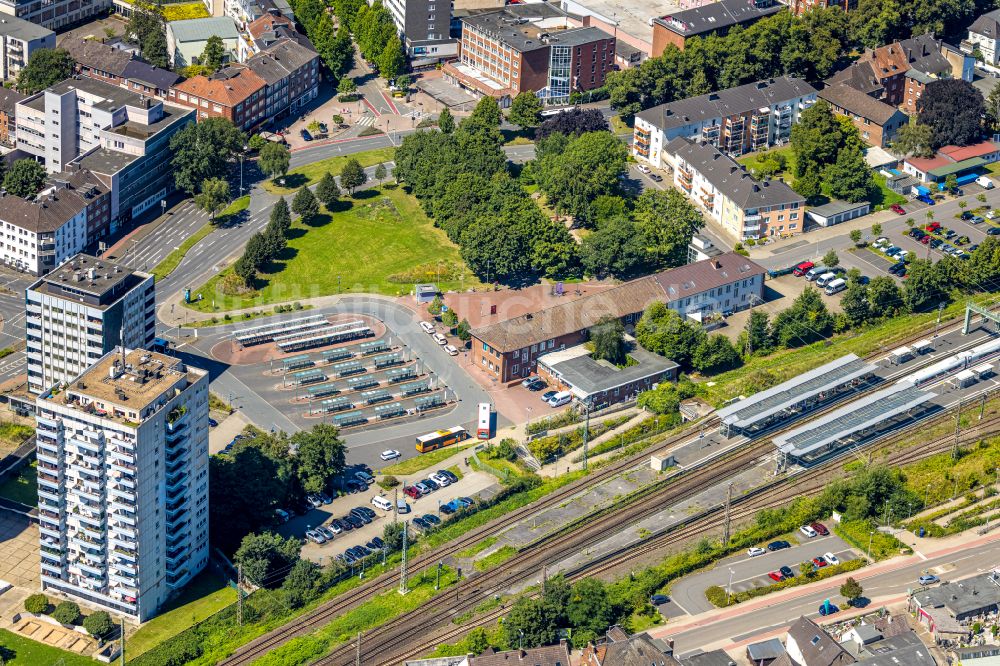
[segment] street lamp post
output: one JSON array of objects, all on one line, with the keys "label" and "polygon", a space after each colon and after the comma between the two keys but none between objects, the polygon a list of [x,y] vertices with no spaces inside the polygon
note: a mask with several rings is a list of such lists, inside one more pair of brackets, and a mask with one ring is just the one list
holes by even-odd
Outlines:
[{"label": "street lamp post", "polygon": [[727,585],[727,606],[729,605],[731,597],[731,588],[734,571],[731,567],[729,570],[729,581]]},{"label": "street lamp post", "polygon": [[871,553],[872,545],[873,541],[874,531],[870,531],[870,537],[867,554],[869,560],[871,560]]},{"label": "street lamp post", "polygon": [[925,492],[923,508],[926,509],[928,505],[928,492],[931,484],[929,483],[928,483],[925,488]]}]

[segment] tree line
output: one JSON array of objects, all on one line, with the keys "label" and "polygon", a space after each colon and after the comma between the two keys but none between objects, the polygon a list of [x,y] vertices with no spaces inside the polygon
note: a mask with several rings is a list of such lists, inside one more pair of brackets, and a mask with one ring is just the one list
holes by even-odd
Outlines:
[{"label": "tree line", "polygon": [[[370,5],[363,0],[335,0],[333,7],[342,29],[346,26],[354,37],[363,58],[376,66],[383,77],[390,81],[406,71],[405,52],[390,12],[381,1],[377,0]],[[320,0],[307,0],[314,3]]]},{"label": "tree line", "polygon": [[292,0],[291,4],[297,20],[302,26],[316,51],[331,73],[335,83],[352,67],[354,54],[349,27],[342,19],[339,28],[335,28],[329,13],[327,12],[325,3],[320,0]]},{"label": "tree line", "polygon": [[660,57],[646,59],[641,66],[607,74],[606,89],[613,105],[628,117],[645,108],[773,77],[788,75],[816,82],[826,78],[846,62],[854,52],[929,32],[939,37],[964,38],[963,30],[977,16],[994,8],[992,0],[860,0],[857,10],[847,13],[836,7],[812,10],[798,17],[783,11],[744,28],[737,26],[724,36],[713,35],[688,39],[682,52],[671,44]]}]

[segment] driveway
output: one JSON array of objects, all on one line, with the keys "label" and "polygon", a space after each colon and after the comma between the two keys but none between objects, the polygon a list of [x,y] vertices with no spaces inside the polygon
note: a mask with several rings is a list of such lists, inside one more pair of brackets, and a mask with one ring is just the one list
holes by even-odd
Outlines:
[{"label": "driveway", "polygon": [[805,543],[795,543],[793,539],[788,539],[793,547],[750,558],[745,551],[717,563],[713,569],[682,578],[670,586],[671,606],[688,614],[696,614],[716,608],[704,597],[707,587],[716,586],[727,589],[732,571],[732,590],[736,592],[774,583],[766,574],[787,565],[798,576],[800,563],[831,551],[843,562],[857,557],[848,544],[831,532],[829,536],[810,539],[802,538]]}]

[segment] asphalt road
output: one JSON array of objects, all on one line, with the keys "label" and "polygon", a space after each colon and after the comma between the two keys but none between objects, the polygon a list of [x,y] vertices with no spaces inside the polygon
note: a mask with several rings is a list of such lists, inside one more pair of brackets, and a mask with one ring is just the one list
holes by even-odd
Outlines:
[{"label": "asphalt road", "polygon": [[[683,656],[700,651],[703,647],[720,641],[737,642],[745,641],[754,636],[772,633],[782,629],[802,615],[819,620],[818,608],[827,598],[840,606],[844,605],[838,594],[840,581],[822,585],[813,585],[790,597],[763,608],[692,621],[697,627],[682,623],[677,632],[667,634],[674,639],[676,653]],[[853,575],[862,584],[866,597],[873,598],[903,595],[917,586],[916,579],[926,571],[936,572],[949,581],[989,571],[997,566],[997,544],[993,542],[965,548],[955,552],[923,560],[919,555],[910,556],[905,564],[898,566],[893,563],[877,566],[871,571],[863,569]]]},{"label": "asphalt road", "polygon": [[[735,592],[774,583],[766,574],[783,566],[789,567],[798,576],[800,563],[832,551],[842,562],[857,557],[849,545],[831,532],[829,536],[810,539],[801,536],[802,543],[793,543],[792,548],[771,552],[751,558],[744,552],[717,562],[713,568],[703,573],[681,578],[670,589],[671,604],[677,607],[681,612],[692,615],[711,610],[715,607],[707,600],[704,593],[708,587],[717,586],[727,589],[730,584],[730,571],[732,575],[731,589]],[[668,617],[677,615],[664,608]]]}]

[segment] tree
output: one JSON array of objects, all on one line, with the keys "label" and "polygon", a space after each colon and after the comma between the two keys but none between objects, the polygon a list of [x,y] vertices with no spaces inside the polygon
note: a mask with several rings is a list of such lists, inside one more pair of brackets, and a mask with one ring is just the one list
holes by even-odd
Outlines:
[{"label": "tree", "polygon": [[964,262],[965,274],[964,281],[968,284],[974,285],[979,289],[994,291],[1000,281],[1000,241],[994,236],[986,236],[977,249],[972,252],[970,258]]},{"label": "tree", "polygon": [[[948,174],[945,179],[945,188],[951,192],[955,192],[958,188],[958,183],[956,174]],[[959,207],[964,208],[961,204],[965,204],[967,202],[961,201]]]},{"label": "tree", "polygon": [[208,68],[213,72],[217,71],[222,65],[225,57],[225,51],[222,39],[219,35],[211,35],[207,40],[200,60],[200,64]]},{"label": "tree", "polygon": [[496,99],[490,96],[484,96],[477,103],[469,119],[475,123],[480,123],[488,127],[499,128],[503,119],[501,110]]},{"label": "tree", "polygon": [[558,638],[557,627],[550,621],[543,609],[542,601],[520,596],[510,608],[503,624],[503,631],[507,645],[515,647],[531,648],[554,643]]},{"label": "tree", "polygon": [[280,197],[272,208],[269,219],[269,226],[273,225],[285,232],[291,227],[291,219],[289,207],[284,197]]},{"label": "tree", "polygon": [[593,577],[584,578],[572,585],[566,607],[566,615],[569,623],[575,630],[573,639],[584,638],[576,635],[576,631],[588,633],[592,636],[604,634],[614,619],[614,610],[612,602],[609,598],[607,588],[601,580]]},{"label": "tree", "polygon": [[67,51],[60,49],[39,48],[31,52],[27,65],[18,72],[16,86],[21,92],[30,95],[38,92],[68,78],[72,75],[74,60]]},{"label": "tree", "polygon": [[883,229],[881,224],[875,222],[871,228],[872,234],[877,237],[881,236]]},{"label": "tree", "polygon": [[896,315],[903,303],[902,293],[895,279],[884,275],[873,278],[867,286],[867,298],[873,316],[888,318]]},{"label": "tree", "polygon": [[800,563],[799,568],[800,574],[807,577],[811,577],[815,572],[815,566],[810,560],[806,560]]},{"label": "tree", "polygon": [[602,112],[598,109],[581,109],[577,107],[570,111],[564,111],[548,118],[543,121],[536,131],[536,141],[543,139],[555,133],[578,136],[583,133],[609,131],[608,123]]},{"label": "tree", "polygon": [[851,144],[841,148],[834,163],[828,166],[825,171],[825,178],[832,196],[850,202],[859,202],[868,199],[875,186],[872,173],[864,159],[864,155],[860,146]]},{"label": "tree", "polygon": [[47,610],[49,605],[49,601],[46,595],[39,593],[28,596],[25,600],[24,603],[25,610],[30,613],[41,614]]},{"label": "tree", "polygon": [[327,424],[318,424],[308,431],[299,431],[290,438],[291,444],[297,448],[296,459],[296,473],[303,489],[309,493],[317,493],[325,491],[328,487],[330,479],[344,469],[346,447],[338,435],[337,427]]},{"label": "tree", "polygon": [[341,78],[337,86],[337,92],[341,99],[353,97],[357,91],[357,84],[352,78],[344,76],[346,77]]},{"label": "tree", "polygon": [[265,234],[261,232],[257,232],[250,236],[244,249],[243,257],[247,259],[256,270],[260,270],[270,259],[273,255],[271,246]]},{"label": "tree", "polygon": [[587,274],[598,278],[610,275],[620,279],[634,275],[645,268],[650,258],[643,234],[639,233],[636,225],[625,217],[618,217],[603,224],[594,232],[585,237],[581,245],[580,259]]},{"label": "tree", "polygon": [[751,354],[755,353],[760,354],[769,352],[771,348],[771,333],[769,319],[767,313],[759,310],[752,310],[748,318],[745,331],[749,344]]},{"label": "tree", "polygon": [[394,30],[393,36],[386,42],[381,54],[378,59],[379,74],[387,80],[391,80],[395,78],[405,70],[406,65],[406,61],[401,41]]},{"label": "tree", "polygon": [[912,312],[919,312],[929,310],[948,300],[945,289],[946,283],[942,276],[935,268],[931,261],[918,259],[911,262],[907,269],[907,276],[904,283],[903,298],[908,309]]},{"label": "tree", "polygon": [[373,175],[379,182],[380,187],[383,180],[387,176],[387,172],[386,168],[384,164],[380,162],[376,167]]},{"label": "tree", "polygon": [[513,100],[508,116],[509,120],[523,129],[527,129],[531,127],[535,127],[541,122],[541,112],[543,108],[541,101],[535,93],[529,90],[526,90],[519,93]]},{"label": "tree", "polygon": [[292,201],[292,211],[300,216],[304,220],[308,220],[319,213],[318,203],[311,190],[306,186],[302,186],[298,191]]},{"label": "tree", "polygon": [[839,591],[841,596],[845,597],[850,603],[863,595],[863,587],[852,577],[848,577],[846,581],[841,586]]},{"label": "tree", "polygon": [[703,373],[713,374],[737,367],[742,364],[740,355],[727,336],[720,334],[715,334],[704,339],[694,351],[691,363],[693,367]]},{"label": "tree", "polygon": [[463,318],[456,328],[456,333],[457,337],[464,342],[467,342],[471,337],[471,327],[467,319]]},{"label": "tree", "polygon": [[442,323],[450,329],[452,329],[456,327],[458,323],[458,316],[452,308],[447,310],[443,311],[441,315]]},{"label": "tree", "polygon": [[432,300],[428,305],[427,309],[429,314],[430,314],[434,317],[438,317],[442,313],[444,306],[443,300],[439,294],[436,294]]},{"label": "tree", "polygon": [[891,147],[898,153],[904,156],[925,157],[932,157],[934,153],[932,146],[933,138],[933,131],[930,126],[916,122],[912,122],[898,129],[891,143]]},{"label": "tree", "polygon": [[917,102],[918,122],[929,126],[932,131],[931,147],[936,148],[951,144],[963,146],[978,142],[982,136],[981,119],[985,113],[984,101],[980,92],[970,83],[960,79],[940,79],[929,82]]},{"label": "tree", "polygon": [[907,227],[911,229],[915,226],[915,222],[914,218],[911,217],[906,219],[905,223]]},{"label": "tree", "polygon": [[818,291],[809,285],[796,299],[790,307],[782,311],[775,317],[772,327],[772,335],[780,346],[790,348],[808,344],[827,337],[833,326],[833,317],[829,312]]},{"label": "tree", "polygon": [[165,32],[165,23],[162,12],[159,8],[151,5],[142,5],[133,7],[126,29],[126,36],[134,43],[138,45],[144,60],[157,67],[165,68],[169,65]]},{"label": "tree", "polygon": [[357,187],[364,185],[367,181],[367,175],[357,159],[351,158],[343,166],[340,176],[341,186],[346,187],[352,196]]},{"label": "tree", "polygon": [[83,626],[90,635],[97,637],[102,638],[111,633],[115,626],[109,614],[104,611],[97,611],[84,618]]},{"label": "tree", "polygon": [[219,178],[208,179],[202,183],[201,192],[194,196],[194,200],[197,206],[203,210],[210,213],[212,221],[214,221],[216,213],[224,207],[230,200],[230,196],[229,184],[225,179]]},{"label": "tree", "polygon": [[624,326],[619,318],[608,315],[600,319],[589,331],[589,337],[593,347],[593,355],[596,360],[606,360],[621,367],[626,361],[626,353],[624,335]]},{"label": "tree", "polygon": [[33,159],[27,158],[16,160],[4,176],[2,185],[8,194],[28,199],[33,198],[41,189],[44,184],[47,175],[44,167]]},{"label": "tree", "polygon": [[316,587],[320,574],[320,567],[309,560],[297,559],[280,587],[290,608],[298,608],[311,600],[316,595]]},{"label": "tree", "polygon": [[862,236],[862,231],[858,229],[854,229],[849,232],[849,237],[852,242],[857,246],[861,246]]},{"label": "tree", "polygon": [[657,302],[648,307],[635,327],[635,336],[640,345],[648,350],[662,355],[685,367],[691,367],[692,356],[705,337],[705,333],[700,326],[686,321],[676,311],[669,309],[663,302]]},{"label": "tree", "polygon": [[[393,552],[400,551],[402,547],[402,540],[403,526],[402,522],[390,522],[383,526],[383,533],[382,537],[389,552]],[[411,546],[415,540],[414,534],[410,533],[407,535],[408,541],[408,546]]]},{"label": "tree", "polygon": [[445,134],[451,134],[455,129],[455,121],[449,109],[445,106],[439,114],[437,124],[440,131]]},{"label": "tree", "polygon": [[247,147],[251,150],[255,151],[259,151],[269,142],[259,134],[253,134],[249,139],[247,143]]},{"label": "tree", "polygon": [[612,193],[618,188],[621,177],[625,174],[627,161],[627,148],[611,134],[606,132],[590,132],[571,139],[561,153],[551,153],[539,158],[537,168],[537,181],[540,189],[546,194],[549,205],[559,213],[573,216],[577,225],[587,226],[592,219],[590,204],[596,197]]},{"label": "tree", "polygon": [[254,287],[256,276],[256,268],[251,260],[244,255],[234,263],[233,268],[234,273],[243,283],[247,288],[251,289]]},{"label": "tree", "polygon": [[840,262],[839,258],[836,252],[832,249],[826,253],[821,260],[823,265],[830,268],[838,266]]},{"label": "tree", "polygon": [[792,126],[790,141],[795,155],[795,175],[797,180],[810,172],[818,174],[827,166],[835,162],[843,142],[843,128],[834,116],[828,103],[822,99],[800,114],[800,121]]},{"label": "tree", "polygon": [[528,273],[531,259],[529,239],[515,220],[505,216],[488,215],[480,217],[469,224],[461,234],[461,255],[471,269],[479,278],[488,281],[508,281]]},{"label": "tree", "polygon": [[871,310],[867,298],[867,291],[864,286],[856,282],[850,282],[841,299],[840,304],[844,315],[851,326],[858,326],[868,322],[871,318]]},{"label": "tree", "polygon": [[1000,81],[993,87],[985,102],[986,124],[994,132],[1000,131]]},{"label": "tree", "polygon": [[61,624],[70,625],[76,624],[80,618],[81,614],[80,608],[76,603],[68,601],[64,601],[59,603],[51,614],[52,618]]},{"label": "tree", "polygon": [[258,164],[261,171],[269,176],[273,179],[283,176],[287,173],[290,163],[290,153],[287,147],[281,144],[273,142],[268,142],[268,144],[261,149]]},{"label": "tree", "polygon": [[172,163],[177,187],[191,194],[195,193],[200,185],[208,179],[225,177],[227,164],[241,152],[245,143],[244,134],[226,118],[208,118],[196,123],[191,123],[176,133],[170,140],[170,147],[174,154]]},{"label": "tree", "polygon": [[341,193],[333,176],[327,170],[316,187],[316,195],[320,202],[329,209],[338,199]]},{"label": "tree", "polygon": [[286,574],[299,558],[302,543],[295,537],[284,538],[271,531],[258,534],[249,534],[244,537],[233,558],[236,564],[242,565],[243,574],[253,585],[272,588],[277,587],[282,581]]},{"label": "tree", "polygon": [[666,191],[656,190],[645,190],[635,201],[633,218],[638,229],[643,235],[652,259],[661,266],[674,267],[687,264],[687,250],[692,238],[705,224],[702,213],[680,192],[672,188]]}]

